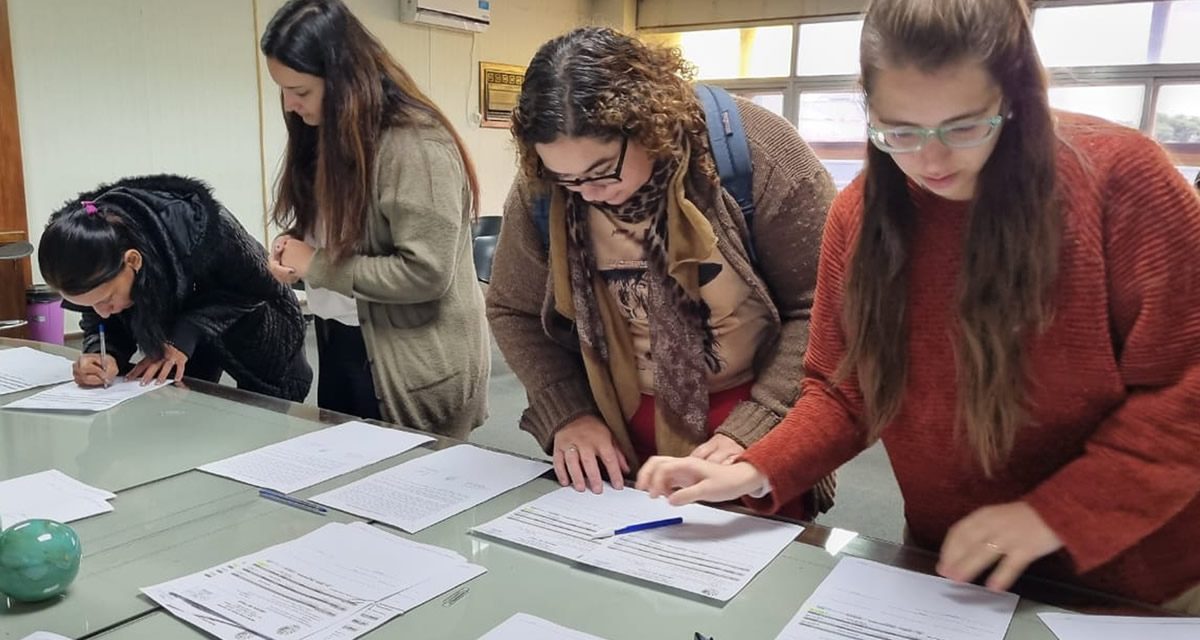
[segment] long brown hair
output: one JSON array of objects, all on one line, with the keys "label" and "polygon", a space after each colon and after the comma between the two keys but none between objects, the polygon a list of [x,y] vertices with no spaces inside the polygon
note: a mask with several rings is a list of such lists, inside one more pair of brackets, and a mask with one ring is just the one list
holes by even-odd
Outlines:
[{"label": "long brown hair", "polygon": [[[1055,136],[1045,77],[1032,37],[1029,12],[1022,0],[873,0],[867,11],[861,41],[861,84],[869,97],[878,70],[911,65],[929,72],[957,62],[979,60],[1002,90],[1006,119],[995,147],[980,174],[970,207],[964,262],[958,285],[959,324],[956,341],[958,420],[984,471],[989,474],[1011,452],[1018,429],[1028,421],[1027,393],[1029,384],[1025,348],[1029,339],[1051,322],[1053,285],[1057,275],[1061,225],[1055,194]],[[838,378],[856,374],[865,401],[864,421],[869,440],[875,440],[901,409],[907,380],[908,317],[907,280],[915,212],[906,177],[890,155],[868,144],[862,228],[850,266],[843,311],[848,345]]]},{"label": "long brown hair", "polygon": [[478,211],[479,187],[476,173],[464,143],[448,119],[418,87],[412,78],[339,0],[291,0],[276,13],[264,31],[260,46],[264,55],[300,72],[324,79],[321,126],[309,127],[295,114],[283,113],[289,136],[271,218],[278,226],[295,230],[300,236],[314,232],[318,214],[325,216],[324,239],[326,247],[338,258],[351,254],[362,245],[366,216],[373,200],[375,159],[380,137],[387,128],[409,126],[425,118],[433,118],[453,136],[469,182],[473,215]]},{"label": "long brown hair", "polygon": [[680,131],[691,147],[690,170],[703,175],[715,175],[710,153],[703,152],[709,145],[703,110],[691,86],[695,68],[683,59],[679,49],[649,44],[607,27],[579,27],[542,45],[528,65],[519,100],[513,114],[511,130],[516,141],[522,173],[531,180],[537,177],[540,159],[533,145],[552,142],[561,137],[594,137],[605,141],[627,136],[645,148],[651,157],[658,159],[680,153],[679,141]]}]

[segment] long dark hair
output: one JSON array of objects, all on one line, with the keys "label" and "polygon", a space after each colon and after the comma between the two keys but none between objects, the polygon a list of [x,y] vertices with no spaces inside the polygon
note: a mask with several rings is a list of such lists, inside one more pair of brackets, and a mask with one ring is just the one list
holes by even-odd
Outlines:
[{"label": "long dark hair", "polygon": [[[1017,430],[1028,421],[1027,393],[1029,384],[1025,348],[1029,337],[1051,322],[1053,285],[1057,276],[1061,225],[1055,194],[1055,136],[1045,77],[1032,37],[1029,12],[1023,0],[873,0],[867,11],[861,41],[862,86],[869,97],[875,75],[881,68],[909,66],[931,71],[959,62],[979,60],[1002,90],[1006,113],[1012,114],[1001,129],[996,145],[980,174],[970,208],[965,257],[958,290],[959,329],[955,344],[959,420],[983,469],[988,473],[1011,452]],[[901,409],[907,378],[907,278],[914,212],[906,177],[890,155],[868,144],[862,228],[850,269],[843,307],[848,349],[838,375],[856,374],[865,400],[864,422],[873,441]]]},{"label": "long dark hair", "polygon": [[139,224],[120,207],[111,203],[73,201],[51,216],[39,242],[38,263],[42,275],[48,285],[69,296],[81,295],[106,283],[119,275],[125,267],[125,253],[132,248],[142,255],[141,266],[134,276],[131,297],[135,304],[130,313],[131,327],[138,338],[138,347],[150,358],[160,358],[167,340],[166,327],[174,314],[172,296],[155,295],[152,284],[169,282],[160,255]]},{"label": "long dark hair", "polygon": [[522,172],[530,180],[538,176],[539,158],[533,145],[552,142],[560,137],[592,137],[606,141],[626,136],[640,144],[656,160],[679,152],[680,127],[692,150],[690,170],[700,170],[701,175],[714,175],[711,157],[707,152],[708,140],[703,110],[691,87],[694,68],[682,58],[679,49],[652,45],[606,27],[579,27],[542,45],[528,65],[519,100],[513,113],[511,129],[517,144]]},{"label": "long dark hair", "polygon": [[264,31],[260,45],[262,53],[295,70],[324,79],[321,126],[309,127],[295,114],[283,113],[289,136],[271,218],[278,226],[295,229],[301,236],[314,231],[319,213],[325,217],[324,236],[326,247],[338,258],[354,252],[362,245],[366,216],[373,200],[375,159],[380,136],[386,128],[413,124],[419,114],[433,118],[453,136],[472,192],[472,213],[477,212],[479,197],[478,179],[466,147],[449,120],[419,88],[413,80],[340,0],[291,0],[276,12]]}]

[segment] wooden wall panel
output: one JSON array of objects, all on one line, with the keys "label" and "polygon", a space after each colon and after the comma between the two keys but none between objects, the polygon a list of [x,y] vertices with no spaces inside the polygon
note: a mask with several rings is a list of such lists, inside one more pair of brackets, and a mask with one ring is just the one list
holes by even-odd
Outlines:
[{"label": "wooden wall panel", "polygon": [[[9,25],[7,0],[0,0],[0,242],[28,240],[28,228],[20,137]],[[31,284],[31,269],[30,258],[17,261],[0,260],[0,320],[25,318],[24,290]],[[9,337],[26,337],[22,328],[0,333]]]}]

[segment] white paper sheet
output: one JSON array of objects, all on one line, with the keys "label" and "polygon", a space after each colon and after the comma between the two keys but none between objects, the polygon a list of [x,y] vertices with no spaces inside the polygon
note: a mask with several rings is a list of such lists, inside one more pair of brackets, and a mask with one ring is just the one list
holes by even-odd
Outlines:
[{"label": "white paper sheet", "polygon": [[1162,618],[1115,616],[1106,616],[1048,612],[1037,614],[1043,623],[1061,640],[1129,640],[1133,639],[1162,640],[1195,640],[1200,638],[1200,618]]},{"label": "white paper sheet", "polygon": [[56,470],[48,470],[7,480],[0,482],[0,525],[6,528],[24,520],[35,518],[49,519],[65,523],[112,511],[113,507],[107,501],[116,497],[113,493],[87,485]]},{"label": "white paper sheet", "polygon": [[[801,526],[724,511],[701,505],[672,507],[664,500],[654,500],[634,489],[608,490],[598,495],[566,487],[541,497],[488,523],[475,527],[474,531],[582,563],[723,601],[733,598],[803,530]],[[664,519],[681,515],[683,524],[594,540],[591,535],[635,523]]]},{"label": "white paper sheet", "polygon": [[64,382],[73,380],[72,361],[63,357],[45,353],[29,347],[19,347],[0,350],[0,395],[16,392],[40,386]]},{"label": "white paper sheet", "polygon": [[20,400],[4,405],[5,409],[90,412],[106,410],[128,400],[171,384],[171,379],[162,384],[152,383],[143,386],[139,380],[127,380],[123,379],[107,387],[83,388],[72,382],[54,387]]},{"label": "white paper sheet", "polygon": [[955,583],[947,580],[857,558],[843,557],[778,636],[776,640],[876,640],[880,638],[911,638],[925,640],[1004,640],[1019,597],[1010,593],[995,593],[975,585]]},{"label": "white paper sheet", "polygon": [[484,635],[478,640],[603,640],[596,636],[564,627],[525,613],[517,613]]},{"label": "white paper sheet", "polygon": [[435,439],[426,435],[416,434],[355,421],[320,430],[198,467],[204,471],[256,486],[270,488],[286,493],[291,493],[397,455]]},{"label": "white paper sheet", "polygon": [[141,590],[178,617],[220,638],[244,640],[247,631],[264,638],[304,638],[308,640],[349,640],[379,626],[398,615],[485,572],[485,568],[471,564],[452,551],[412,542],[361,523],[332,523],[293,541],[277,545],[192,575]]},{"label": "white paper sheet", "polygon": [[26,636],[21,640],[70,640],[64,636],[53,633],[41,631],[38,631]]},{"label": "white paper sheet", "polygon": [[414,533],[532,480],[551,468],[549,464],[485,450],[468,445],[459,445],[429,454],[314,497],[314,501],[345,512],[386,523]]}]

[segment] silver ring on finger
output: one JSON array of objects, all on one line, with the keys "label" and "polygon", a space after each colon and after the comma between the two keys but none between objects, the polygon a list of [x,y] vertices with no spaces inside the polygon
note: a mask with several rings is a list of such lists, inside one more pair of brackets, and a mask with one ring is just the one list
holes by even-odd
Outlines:
[{"label": "silver ring on finger", "polygon": [[573,446],[568,446],[564,451],[565,454],[576,453],[578,453],[578,450],[576,446],[572,445]]}]

